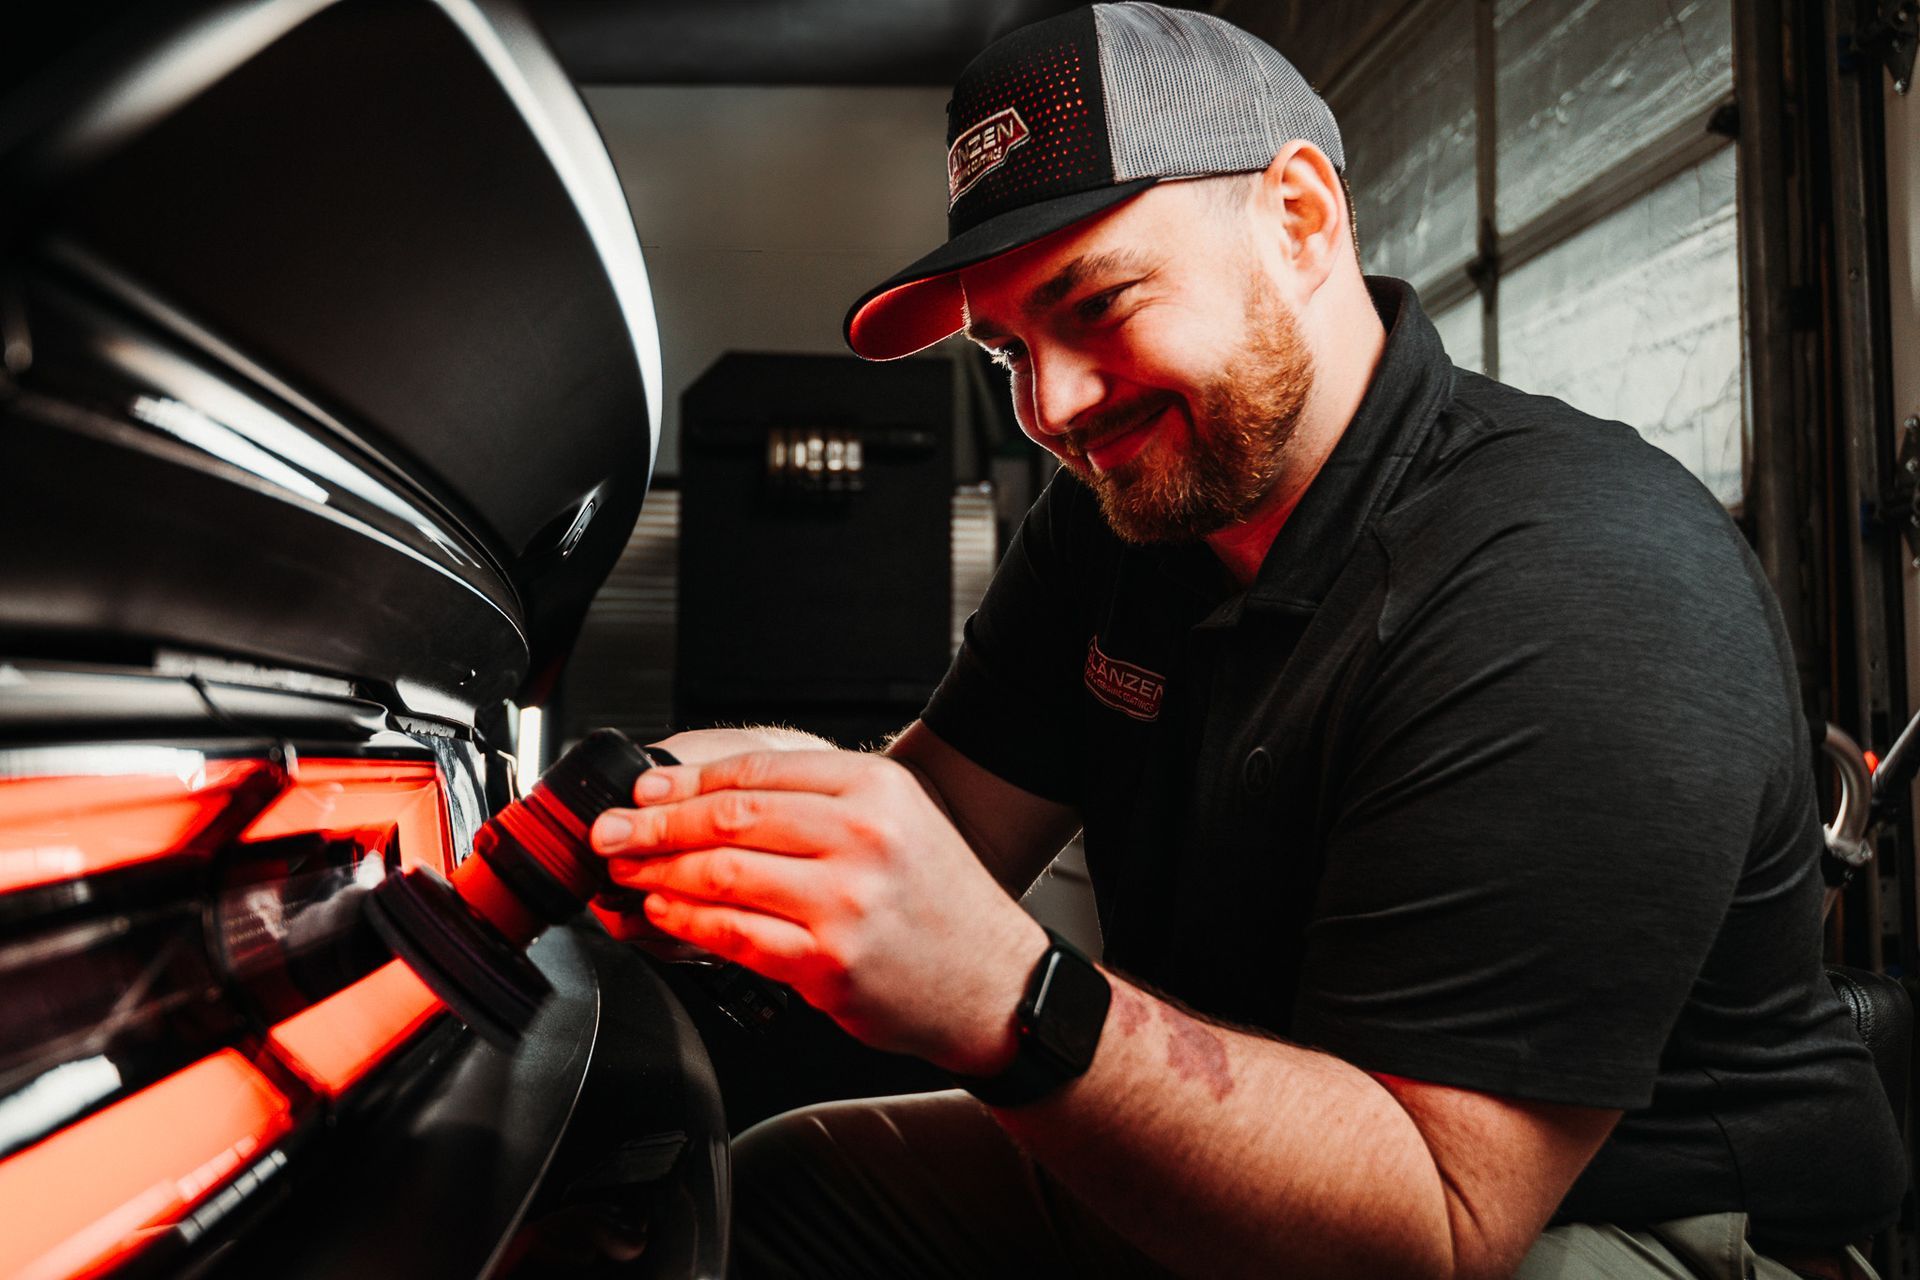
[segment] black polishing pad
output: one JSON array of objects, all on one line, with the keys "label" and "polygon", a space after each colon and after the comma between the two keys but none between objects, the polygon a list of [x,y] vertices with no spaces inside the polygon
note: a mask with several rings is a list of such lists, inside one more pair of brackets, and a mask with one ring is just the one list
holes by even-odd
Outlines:
[{"label": "black polishing pad", "polygon": [[430,869],[417,867],[386,879],[368,897],[368,912],[371,923],[396,956],[406,961],[434,993],[464,1022],[494,1046],[511,1049],[516,1043],[552,988],[528,958],[477,917],[450,883]]}]

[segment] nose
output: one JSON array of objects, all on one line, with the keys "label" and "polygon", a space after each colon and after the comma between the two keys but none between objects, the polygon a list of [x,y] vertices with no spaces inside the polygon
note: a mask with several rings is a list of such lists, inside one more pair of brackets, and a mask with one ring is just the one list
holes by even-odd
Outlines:
[{"label": "nose", "polygon": [[1027,395],[1031,435],[1054,437],[1068,432],[1082,415],[1099,404],[1105,395],[1105,383],[1093,360],[1083,353],[1059,346],[1050,346],[1043,350],[1036,347],[1030,354]]}]

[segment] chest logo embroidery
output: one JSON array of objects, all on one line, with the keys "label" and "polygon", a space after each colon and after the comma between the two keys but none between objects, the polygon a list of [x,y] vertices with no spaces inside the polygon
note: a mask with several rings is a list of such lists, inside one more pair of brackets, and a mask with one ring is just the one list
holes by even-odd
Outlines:
[{"label": "chest logo embroidery", "polygon": [[1083,675],[1084,685],[1100,702],[1137,720],[1152,721],[1158,719],[1165,690],[1165,677],[1137,665],[1111,658],[1100,650],[1096,636],[1090,639]]}]

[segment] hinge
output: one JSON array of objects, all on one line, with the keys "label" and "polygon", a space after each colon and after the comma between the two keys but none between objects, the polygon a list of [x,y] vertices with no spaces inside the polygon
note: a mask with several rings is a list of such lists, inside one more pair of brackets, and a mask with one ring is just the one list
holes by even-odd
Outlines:
[{"label": "hinge", "polygon": [[1920,44],[1920,0],[1879,0],[1872,18],[1855,33],[1839,37],[1837,52],[1842,71],[1856,71],[1872,65],[1884,66],[1892,77],[1895,91],[1901,94],[1907,93],[1912,83],[1916,49]]}]

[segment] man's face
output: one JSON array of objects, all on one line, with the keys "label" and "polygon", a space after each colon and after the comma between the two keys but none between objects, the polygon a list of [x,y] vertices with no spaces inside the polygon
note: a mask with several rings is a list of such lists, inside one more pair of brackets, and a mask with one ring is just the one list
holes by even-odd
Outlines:
[{"label": "man's face", "polygon": [[1017,420],[1026,434],[1058,457],[1093,489],[1115,533],[1133,542],[1190,542],[1248,518],[1272,486],[1312,382],[1312,362],[1297,323],[1253,254],[1241,211],[1189,182],[1159,185],[1112,211],[962,273],[970,335],[1009,369]]}]

